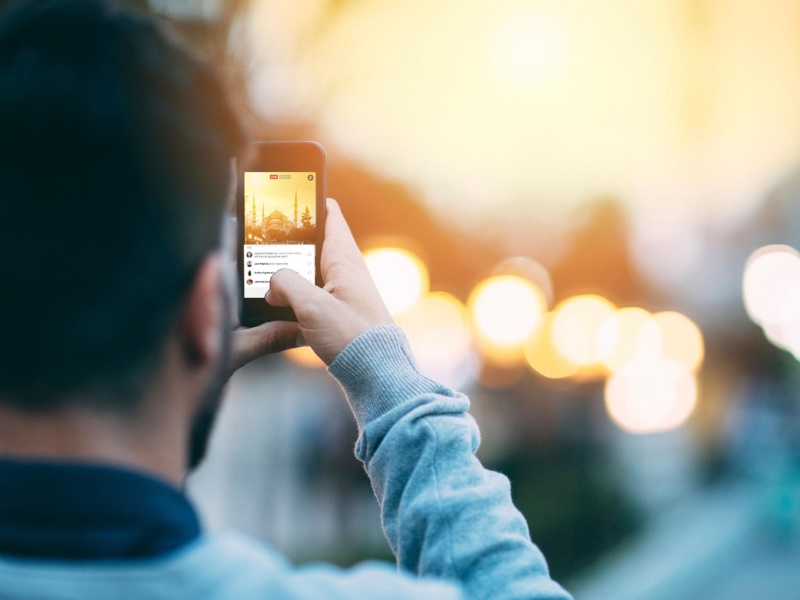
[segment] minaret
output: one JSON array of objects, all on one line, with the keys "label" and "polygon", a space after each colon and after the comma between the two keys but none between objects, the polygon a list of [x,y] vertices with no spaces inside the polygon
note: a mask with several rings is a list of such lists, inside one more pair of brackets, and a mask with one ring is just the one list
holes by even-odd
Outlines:
[{"label": "minaret", "polygon": [[255,194],[253,194],[252,199],[252,219],[254,225],[255,223],[256,217],[257,217],[255,201]]},{"label": "minaret", "polygon": [[295,229],[297,226],[297,222],[298,216],[297,214],[298,208],[297,189],[297,187],[295,191],[294,210],[294,223]]},{"label": "minaret", "polygon": [[[263,202],[262,204],[262,209],[261,218],[261,222],[263,222],[265,217],[265,213],[264,211],[265,207]],[[255,198],[255,195],[254,196]]]}]

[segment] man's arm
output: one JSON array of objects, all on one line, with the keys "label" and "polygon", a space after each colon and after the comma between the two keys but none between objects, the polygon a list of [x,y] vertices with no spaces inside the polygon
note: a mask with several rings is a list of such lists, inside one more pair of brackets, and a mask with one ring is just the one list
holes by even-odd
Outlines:
[{"label": "man's arm", "polygon": [[378,293],[337,204],[329,200],[321,265],[325,286],[322,290],[286,268],[274,274],[266,300],[272,305],[292,307],[298,319],[300,333],[344,387],[360,428],[357,455],[365,464],[381,507],[385,530],[401,566],[414,574],[456,580],[469,597],[502,598],[567,599],[569,595],[550,579],[543,556],[530,539],[525,520],[512,504],[509,483],[504,476],[484,469],[474,454],[480,437],[474,420],[467,414],[468,398],[420,375],[403,332],[394,323]]},{"label": "man's arm", "polygon": [[508,478],[483,468],[474,455],[479,443],[479,431],[468,411],[469,399],[419,374],[406,339],[399,326],[379,326],[360,336],[335,359],[329,370],[343,385],[361,431],[355,453],[365,464],[381,508],[384,529],[401,567],[422,576],[446,578],[460,582],[469,598],[508,598],[565,599],[570,596],[549,577],[545,559],[532,542],[523,515],[513,506]]}]

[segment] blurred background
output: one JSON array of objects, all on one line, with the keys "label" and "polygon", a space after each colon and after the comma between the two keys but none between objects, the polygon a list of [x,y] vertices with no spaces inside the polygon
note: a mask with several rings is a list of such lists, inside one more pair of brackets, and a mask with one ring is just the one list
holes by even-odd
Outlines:
[{"label": "blurred background", "polygon": [[[329,194],[339,200],[390,309],[409,336],[423,371],[469,394],[483,435],[479,458],[511,479],[514,498],[557,579],[582,599],[797,599],[800,557],[800,300],[800,138],[800,0],[142,0],[133,3],[163,15],[221,68],[256,140],[319,140],[328,152]],[[347,566],[368,558],[391,559],[369,483],[352,450],[357,432],[340,390],[309,351],[299,350],[253,363],[231,381],[209,459],[189,485],[209,527],[240,529],[275,545],[297,562],[326,560]]]}]

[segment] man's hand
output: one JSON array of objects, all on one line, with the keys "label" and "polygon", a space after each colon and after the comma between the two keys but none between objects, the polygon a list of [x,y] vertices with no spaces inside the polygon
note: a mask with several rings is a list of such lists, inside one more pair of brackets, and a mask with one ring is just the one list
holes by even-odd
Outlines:
[{"label": "man's hand", "polygon": [[383,324],[393,324],[393,320],[379,295],[337,202],[328,198],[325,236],[320,264],[325,287],[321,289],[310,283],[293,270],[281,269],[272,276],[270,290],[265,300],[274,306],[291,306],[300,322],[274,321],[250,328],[237,326],[233,332],[230,363],[230,374],[260,356],[308,344],[326,364],[330,364],[347,345],[362,333],[375,326]]},{"label": "man's hand", "polygon": [[[341,351],[358,336],[375,326],[394,323],[374,283],[336,200],[328,199],[324,241],[320,263],[324,286],[321,290],[291,269],[281,269],[272,276],[266,301],[273,306],[291,306],[299,323],[285,323],[299,328],[302,338],[327,365],[331,364]],[[288,336],[290,332],[281,330],[280,334],[275,333],[275,344],[280,345],[279,336]]]},{"label": "man's hand", "polygon": [[298,322],[276,321],[262,324],[255,327],[245,327],[239,326],[234,329],[231,342],[231,351],[229,363],[229,374],[231,375],[237,370],[252,361],[264,355],[278,352],[303,345],[302,339],[298,339],[299,329]]}]

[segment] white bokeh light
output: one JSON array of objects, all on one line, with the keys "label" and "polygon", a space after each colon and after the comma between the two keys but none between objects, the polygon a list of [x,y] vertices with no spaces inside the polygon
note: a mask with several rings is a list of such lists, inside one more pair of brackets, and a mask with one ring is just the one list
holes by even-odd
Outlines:
[{"label": "white bokeh light", "polygon": [[521,346],[539,323],[546,309],[546,302],[543,292],[529,281],[521,277],[510,275],[503,275],[490,278],[480,283],[475,289],[470,299],[470,311],[479,335],[491,344],[502,347]]},{"label": "white bokeh light", "polygon": [[390,313],[395,316],[410,308],[418,298],[428,290],[428,275],[427,270],[421,260],[410,252],[396,248],[380,248],[364,252],[364,258],[371,275]]},{"label": "white bokeh light", "polygon": [[746,265],[743,282],[743,295],[745,307],[750,318],[759,325],[767,323],[780,323],[785,298],[791,289],[800,283],[800,254],[790,246],[776,245],[762,248],[749,257]]},{"label": "white bokeh light", "polygon": [[694,375],[684,366],[671,360],[659,359],[633,362],[616,371],[607,382],[605,392],[606,407],[613,421],[625,430],[635,433],[653,433],[673,429],[683,424],[691,414],[697,402],[697,387]]}]

